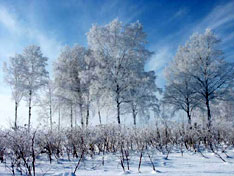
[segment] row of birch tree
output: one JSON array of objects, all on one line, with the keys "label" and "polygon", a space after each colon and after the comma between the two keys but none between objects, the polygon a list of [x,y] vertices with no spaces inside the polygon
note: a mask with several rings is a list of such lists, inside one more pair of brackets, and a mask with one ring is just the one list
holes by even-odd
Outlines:
[{"label": "row of birch tree", "polygon": [[[58,57],[53,64],[53,75],[52,77],[46,69],[48,58],[43,55],[39,46],[33,45],[25,48],[22,54],[17,54],[9,59],[9,62],[4,64],[5,80],[12,88],[12,96],[15,102],[15,123],[14,127],[17,128],[17,113],[19,104],[22,99],[26,100],[28,107],[28,130],[31,125],[32,103],[37,103],[41,110],[38,116],[47,118],[52,129],[55,113],[58,118],[58,125],[60,129],[61,120],[64,116],[69,117],[71,129],[78,123],[83,128],[89,125],[92,116],[96,116],[101,125],[103,122],[103,114],[110,110],[118,124],[122,124],[122,115],[132,116],[133,125],[137,125],[138,117],[145,118],[153,113],[158,113],[160,108],[160,104],[156,95],[162,91],[155,83],[156,76],[154,71],[146,71],[144,67],[153,54],[146,46],[147,42],[146,35],[141,24],[137,22],[125,25],[117,19],[104,26],[93,25],[87,34],[88,47],[84,47],[77,44],[73,46],[67,46],[62,49]],[[166,85],[162,100],[162,104],[172,106],[174,112],[182,110],[187,114],[189,126],[192,122],[192,111],[207,111],[207,125],[210,129],[212,122],[212,118],[211,105],[216,102],[225,101],[233,101],[233,96],[234,68],[233,63],[229,63],[225,61],[223,52],[220,49],[220,41],[211,30],[207,29],[204,34],[193,34],[184,46],[179,47],[175,56],[165,70]]]}]

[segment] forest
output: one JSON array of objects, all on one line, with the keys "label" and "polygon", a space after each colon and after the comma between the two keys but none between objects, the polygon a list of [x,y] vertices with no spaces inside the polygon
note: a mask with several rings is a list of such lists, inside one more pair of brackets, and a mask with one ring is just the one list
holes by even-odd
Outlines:
[{"label": "forest", "polygon": [[[234,63],[226,61],[224,54],[220,46],[221,39],[217,37],[213,30],[207,29],[201,33],[193,33],[184,45],[179,46],[175,55],[165,68],[164,73],[166,80],[165,86],[161,87],[156,84],[157,76],[156,71],[146,71],[145,66],[154,53],[148,49],[148,40],[142,24],[138,21],[126,24],[116,19],[105,25],[93,25],[86,34],[88,43],[86,47],[78,44],[71,46],[67,45],[60,52],[58,58],[53,60],[52,68],[48,69],[49,58],[42,53],[40,46],[34,45],[27,46],[22,52],[8,58],[3,67],[4,79],[11,91],[14,104],[14,122],[10,128],[0,129],[0,161],[10,175],[52,175],[56,173],[54,166],[66,162],[70,163],[67,169],[70,175],[76,175],[88,168],[94,170],[107,167],[110,161],[117,165],[122,173],[136,175],[140,173],[144,174],[144,168],[149,167],[154,175],[161,174],[164,167],[158,164],[156,159],[161,155],[166,162],[170,162],[170,157],[194,154],[200,158],[207,160],[212,157],[223,163],[233,163],[234,129]],[[19,123],[18,111],[23,102],[28,108],[28,123],[23,125]],[[39,127],[32,124],[35,120],[41,120]],[[230,165],[225,165],[231,175]],[[108,173],[105,175],[113,175],[117,173]],[[36,114],[33,110],[36,106]]]}]

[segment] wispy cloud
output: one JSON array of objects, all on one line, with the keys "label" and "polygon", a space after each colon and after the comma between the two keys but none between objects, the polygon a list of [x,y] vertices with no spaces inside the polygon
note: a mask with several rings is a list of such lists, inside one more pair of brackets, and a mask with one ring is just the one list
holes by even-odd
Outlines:
[{"label": "wispy cloud", "polygon": [[225,56],[228,61],[233,60],[233,56],[232,56],[234,48],[234,42],[233,44],[234,36],[234,31],[233,33],[234,25],[234,1],[230,1],[230,2],[223,4],[219,5],[212,10],[201,22],[202,23],[198,24],[196,30],[203,30],[206,28],[212,28],[221,40],[221,46],[224,51]]},{"label": "wispy cloud", "polygon": [[19,45],[21,50],[23,48],[28,44],[37,44],[42,47],[41,48],[45,55],[49,57],[55,57],[58,55],[59,51],[62,46],[61,42],[60,42],[54,38],[36,29],[29,25],[22,24],[16,14],[9,13],[8,9],[4,6],[0,6],[0,24],[8,33],[8,35],[2,36],[1,37],[0,45],[2,49],[7,44],[9,44],[7,48],[7,50],[1,50],[0,57],[4,58],[9,57],[9,53],[12,54],[19,51]]},{"label": "wispy cloud", "polygon": [[159,48],[152,57],[149,61],[146,66],[147,68],[147,70],[153,70],[157,72],[163,69],[168,62],[172,59],[172,53],[170,52],[170,48],[165,46],[160,48]]},{"label": "wispy cloud", "polygon": [[[131,3],[127,1],[124,1],[114,0],[112,1],[105,1],[102,5],[99,13],[98,13],[101,18],[105,20],[106,24],[107,23],[115,18],[118,18],[126,23],[130,23],[138,19],[139,16],[146,10],[144,6],[140,3]],[[106,21],[107,20],[109,21]]]},{"label": "wispy cloud", "polygon": [[[226,44],[225,45],[224,49],[226,49],[227,54],[232,46],[233,48],[234,31],[233,33],[234,23],[234,1],[232,1],[227,3],[219,5],[215,7],[202,19],[198,22],[194,23],[194,22],[184,24],[185,27],[178,31],[170,34],[166,36],[162,39],[156,43],[154,49],[157,48],[157,52],[155,54],[147,64],[146,69],[156,71],[159,79],[165,80],[164,75],[162,73],[167,64],[168,64],[175,54],[178,45],[182,45],[188,40],[190,35],[195,32],[204,32],[206,28],[210,28],[214,30],[218,36],[222,37],[222,45]],[[189,14],[189,9],[181,8],[175,14],[171,19],[172,20],[179,18],[183,18],[188,12]],[[165,81],[157,81],[162,87]],[[225,32],[231,29],[231,32]],[[228,54],[225,56],[231,56]]]},{"label": "wispy cloud", "polygon": [[155,71],[157,77],[156,82],[156,83],[159,87],[163,88],[165,83],[165,80],[163,72],[164,69],[168,63],[172,58],[173,57],[173,53],[170,47],[166,46],[163,46],[159,48],[158,49],[146,65],[145,68],[147,71],[151,70]]},{"label": "wispy cloud", "polygon": [[16,27],[16,23],[14,19],[9,13],[3,6],[0,6],[0,23],[5,26],[8,30],[15,31]]},{"label": "wispy cloud", "polygon": [[226,34],[225,38],[221,41],[224,43],[231,42],[229,41],[233,42],[234,44],[234,42],[230,40],[233,40],[234,38],[234,32],[230,32],[232,33]]},{"label": "wispy cloud", "polygon": [[177,11],[176,12],[172,18],[171,20],[172,20],[184,17],[184,15],[185,15],[189,12],[188,8],[182,7],[184,8],[181,8]]},{"label": "wispy cloud", "polygon": [[230,22],[234,20],[234,12],[233,14],[234,8],[234,1],[232,1],[225,4],[222,4],[217,6],[201,21],[194,30],[196,31],[200,31],[203,30],[208,27],[212,29],[217,29],[221,27],[223,28],[224,26],[222,25],[225,25]]}]

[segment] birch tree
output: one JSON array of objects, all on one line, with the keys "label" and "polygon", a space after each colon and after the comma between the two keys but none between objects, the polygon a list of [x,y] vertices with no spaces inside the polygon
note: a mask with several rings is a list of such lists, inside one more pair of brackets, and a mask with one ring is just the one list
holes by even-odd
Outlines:
[{"label": "birch tree", "polygon": [[151,111],[155,112],[159,112],[159,102],[156,96],[156,93],[161,93],[161,89],[158,88],[155,82],[156,78],[155,73],[156,72],[152,71],[147,72],[143,71],[144,72],[137,72],[137,76],[135,75],[131,75],[131,79],[130,79],[128,91],[126,96],[128,97],[128,108],[131,109],[131,113],[133,118],[133,124],[136,125],[137,121],[137,116],[140,112],[141,115],[145,115],[149,112]]},{"label": "birch tree", "polygon": [[94,102],[94,96],[92,93],[92,87],[93,81],[97,79],[97,75],[95,73],[96,61],[92,51],[91,49],[87,50],[85,55],[84,58],[84,66],[81,71],[80,76],[83,93],[85,108],[84,108],[86,112],[86,128],[89,124],[90,114],[90,105],[91,107],[93,100]]},{"label": "birch tree", "polygon": [[22,69],[23,60],[22,55],[17,54],[13,57],[10,57],[8,65],[7,63],[4,63],[3,70],[5,74],[4,76],[7,83],[11,88],[12,93],[12,97],[15,103],[15,119],[14,124],[15,130],[17,127],[18,108],[18,107],[21,100],[25,92],[25,91],[23,87],[24,79]]},{"label": "birch tree", "polygon": [[173,109],[173,113],[177,111],[182,110],[187,113],[188,123],[191,127],[191,116],[192,112],[199,104],[199,102],[196,91],[194,89],[195,84],[194,81],[193,77],[186,72],[185,69],[189,67],[191,63],[189,62],[188,57],[189,57],[186,48],[180,47],[179,48],[172,62],[168,65],[164,71],[166,80],[167,82],[165,88],[164,96],[163,99],[163,103],[165,103],[171,105]]},{"label": "birch tree", "polygon": [[116,111],[117,123],[120,124],[121,122],[121,106],[127,102],[127,97],[125,96],[128,89],[130,79],[129,74],[131,72],[137,72],[135,65],[141,63],[144,65],[145,61],[150,57],[152,53],[145,48],[146,40],[146,36],[144,32],[141,24],[137,22],[130,24],[124,25],[117,19],[104,26],[93,25],[89,32],[87,34],[89,47],[94,51],[94,54],[98,64],[96,71],[100,84],[103,89],[107,90],[108,96],[112,99],[115,104]]},{"label": "birch tree", "polygon": [[37,96],[36,95],[37,91],[45,85],[47,84],[48,80],[48,73],[46,69],[47,63],[48,58],[43,56],[40,47],[35,45],[32,45],[25,48],[22,55],[23,63],[21,66],[22,68],[22,73],[24,81],[23,82],[23,89],[28,93],[25,96],[27,100],[29,109],[28,124],[28,129],[30,129],[31,121],[31,114],[32,104],[33,98]]},{"label": "birch tree", "polygon": [[[187,77],[189,77],[189,83],[193,82],[192,87],[192,92],[195,91],[201,104],[206,107],[208,124],[207,123],[207,127],[210,128],[212,123],[212,117],[210,108],[211,104],[221,99],[224,99],[228,97],[228,90],[233,86],[234,72],[234,67],[233,63],[226,62],[223,56],[223,53],[220,49],[220,41],[210,29],[207,29],[204,34],[193,34],[190,39],[181,50],[183,57],[184,61],[178,67],[183,74]],[[182,90],[179,87],[178,90]]]},{"label": "birch tree", "polygon": [[54,65],[55,79],[55,83],[57,86],[57,93],[61,99],[65,101],[70,102],[71,112],[71,128],[73,121],[73,108],[79,107],[80,116],[81,122],[80,121],[82,128],[85,125],[84,120],[84,109],[86,109],[86,125],[88,125],[89,111],[90,101],[89,86],[91,83],[90,78],[91,80],[92,75],[90,70],[93,66],[92,58],[90,53],[83,47],[76,45],[71,48],[69,47],[65,47],[57,60]]},{"label": "birch tree", "polygon": [[54,82],[50,79],[49,79],[47,84],[45,85],[44,89],[41,93],[42,95],[39,100],[39,106],[40,108],[38,114],[39,114],[39,118],[43,118],[50,121],[48,122],[50,123],[46,122],[49,124],[51,130],[53,129],[53,117],[55,112],[58,108],[58,101],[56,96],[55,95],[55,87]]},{"label": "birch tree", "polygon": [[212,121],[212,117],[210,108],[210,104],[220,99],[224,99],[227,97],[229,88],[232,86],[234,78],[234,67],[233,63],[229,63],[224,60],[223,53],[220,49],[219,45],[220,41],[210,29],[208,28],[204,34],[193,34],[186,46],[190,54],[192,60],[191,65],[191,69],[188,70],[189,74],[195,79],[196,83],[195,89],[200,97],[201,101],[205,104],[207,111],[208,125],[208,129],[211,125]]}]

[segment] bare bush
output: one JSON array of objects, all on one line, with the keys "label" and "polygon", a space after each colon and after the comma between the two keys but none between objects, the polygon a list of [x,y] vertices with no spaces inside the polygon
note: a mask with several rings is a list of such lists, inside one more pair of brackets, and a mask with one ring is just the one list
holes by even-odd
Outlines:
[{"label": "bare bush", "polygon": [[30,132],[24,128],[19,128],[16,130],[4,130],[0,131],[0,156],[1,162],[6,162],[6,165],[14,176],[17,173],[28,175],[36,175],[36,164],[40,159],[41,156],[46,155],[50,164],[54,159],[58,160],[67,156],[68,160],[77,159],[77,163],[74,167],[74,174],[80,167],[87,157],[93,158],[98,155],[103,156],[100,165],[105,165],[105,155],[110,153],[119,158],[119,163],[123,169],[123,171],[129,171],[131,166],[131,159],[137,152],[139,155],[139,164],[138,169],[139,173],[143,157],[150,161],[153,170],[156,171],[154,160],[154,156],[155,152],[159,152],[165,155],[166,160],[172,151],[180,151],[182,155],[184,151],[199,153],[205,158],[204,151],[212,152],[225,163],[225,157],[229,157],[227,151],[234,146],[234,129],[230,126],[225,127],[218,125],[213,125],[211,129],[205,129],[198,125],[188,126],[174,123],[164,122],[154,126],[142,128],[107,125],[103,125],[90,128],[83,128],[63,129],[62,131],[38,130],[37,131],[32,129]]}]

